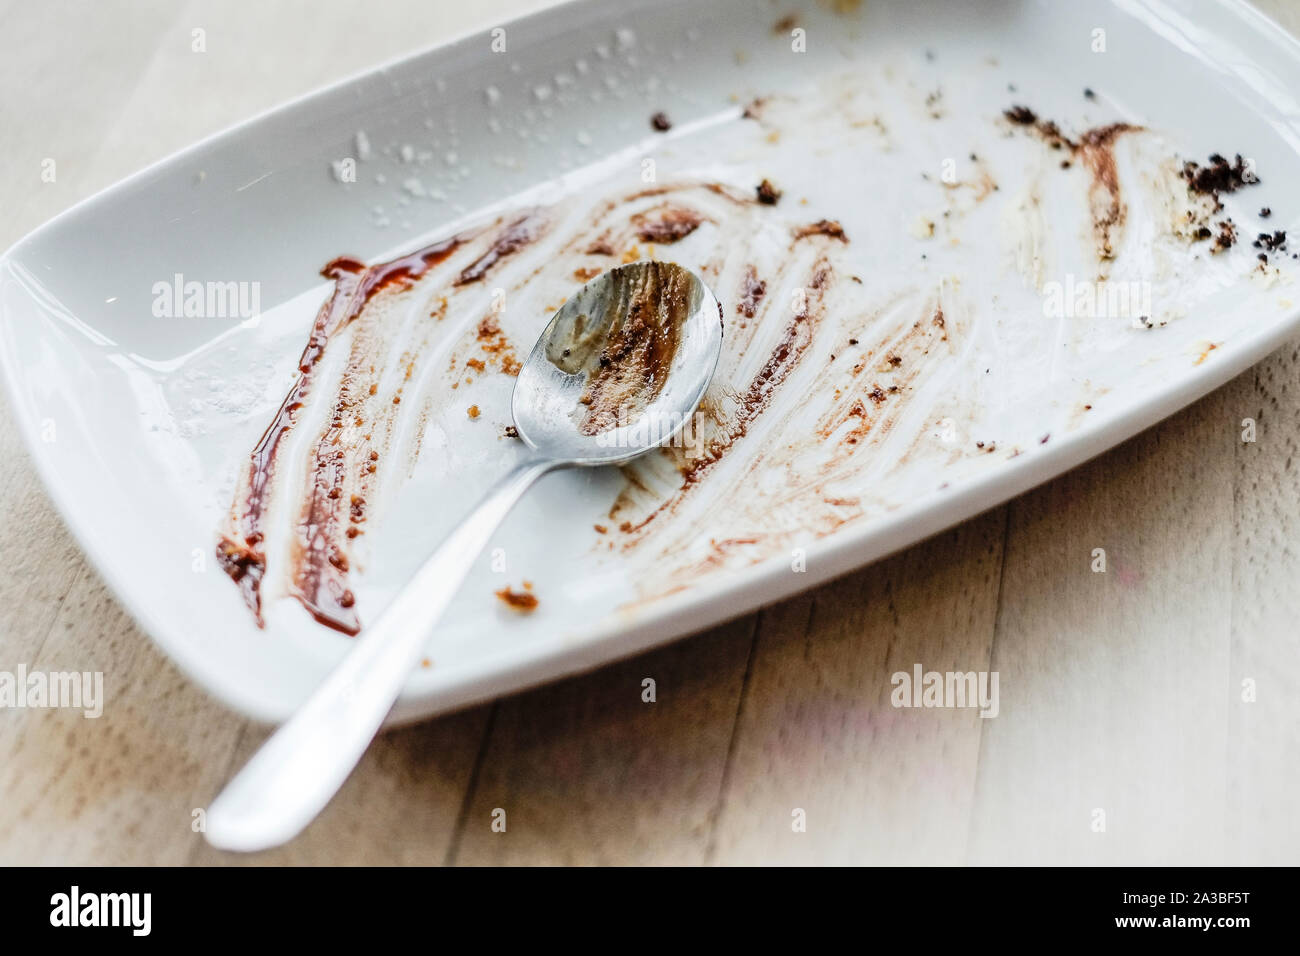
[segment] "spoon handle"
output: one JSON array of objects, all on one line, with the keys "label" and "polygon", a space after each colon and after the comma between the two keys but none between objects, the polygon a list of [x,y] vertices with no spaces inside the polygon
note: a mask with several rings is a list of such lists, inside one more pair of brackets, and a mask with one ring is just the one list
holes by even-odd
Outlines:
[{"label": "spoon handle", "polygon": [[542,475],[564,463],[553,460],[529,459],[517,465],[494,486],[468,517],[443,541],[375,623],[364,629],[352,650],[290,719],[274,733],[212,803],[207,814],[205,834],[209,843],[224,850],[253,851],[280,845],[298,834],[325,806],[352,771],[382,723],[427,644],[429,634],[462,583],[474,561],[520,496]]}]

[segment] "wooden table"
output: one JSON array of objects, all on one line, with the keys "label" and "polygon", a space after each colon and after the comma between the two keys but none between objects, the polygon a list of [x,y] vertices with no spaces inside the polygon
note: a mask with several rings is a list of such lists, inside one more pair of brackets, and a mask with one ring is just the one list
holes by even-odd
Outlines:
[{"label": "wooden table", "polygon": [[[1195,405],[1080,469],[892,559],[735,622],[603,670],[381,737],[325,815],[289,847],[254,858],[257,863],[714,863],[803,862],[1300,863],[1294,808],[1300,766],[1300,358],[1298,340]],[[0,1],[0,129],[4,130],[0,244],[6,245],[75,201],[200,137],[330,80],[470,28],[484,28],[536,3],[525,0],[463,4],[385,0],[386,15],[356,17],[356,4],[305,0],[177,3],[173,0],[39,3]],[[192,829],[193,818],[266,733],[217,705],[180,675],[131,622],[81,555],[41,489],[6,406],[0,419],[0,518],[10,531],[0,546],[0,669],[103,670],[108,701],[99,720],[68,711],[0,710],[0,863],[229,863]],[[927,669],[1000,672],[1001,715],[981,721],[972,710],[897,710],[890,705],[890,674],[921,661]],[[1260,5],[1298,30],[1300,2],[1271,0]],[[641,702],[642,678],[657,680],[658,702]],[[1108,552],[1107,574],[1089,570],[1095,547]],[[41,182],[41,161],[56,158],[57,181]],[[1258,422],[1258,441],[1242,443],[1241,421]],[[206,30],[206,53],[191,52],[193,29]],[[494,809],[507,811],[507,832],[492,831]],[[1243,701],[1244,680],[1255,681],[1257,700]],[[791,826],[802,809],[807,831]]]}]

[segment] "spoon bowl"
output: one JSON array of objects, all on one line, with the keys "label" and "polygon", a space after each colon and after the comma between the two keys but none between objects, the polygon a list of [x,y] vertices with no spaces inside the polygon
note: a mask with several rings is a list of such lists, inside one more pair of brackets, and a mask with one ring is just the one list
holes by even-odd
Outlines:
[{"label": "spoon bowl", "polygon": [[721,307],[700,276],[676,263],[642,260],[607,271],[588,283],[555,312],[518,375],[512,398],[512,415],[519,438],[540,454],[572,464],[588,466],[623,463],[678,436],[696,410],[717,365],[722,341]]}]

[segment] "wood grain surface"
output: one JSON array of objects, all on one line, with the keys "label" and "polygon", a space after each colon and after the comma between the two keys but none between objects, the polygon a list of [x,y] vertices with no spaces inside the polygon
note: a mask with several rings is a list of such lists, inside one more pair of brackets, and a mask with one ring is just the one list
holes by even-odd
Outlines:
[{"label": "wood grain surface", "polygon": [[[1293,342],[1195,405],[1066,476],[888,560],[732,623],[604,669],[381,737],[329,809],[302,837],[280,851],[240,858],[209,849],[191,821],[266,732],[223,709],[180,675],[129,619],[82,556],[43,492],[6,405],[0,413],[0,542],[0,669],[102,670],[108,702],[99,720],[60,710],[0,709],[0,863],[214,864],[1287,863],[1300,862],[1293,804],[1300,777],[1300,561],[1300,341]],[[196,139],[324,83],[471,28],[484,28],[539,5],[529,0],[454,3],[384,0],[381,15],[355,16],[356,4],[300,0],[177,3],[172,0],[40,3],[4,0],[0,38],[0,247],[96,190]],[[920,662],[930,670],[998,671],[1001,713],[987,721],[969,709],[895,709],[890,675]],[[1290,30],[1300,30],[1298,0],[1259,2]],[[40,182],[43,158],[58,158],[57,182]],[[207,30],[207,54],[190,53],[193,28]],[[1091,572],[1093,548],[1106,549],[1107,573]],[[1242,419],[1256,419],[1257,442],[1241,441]],[[656,680],[656,702],[642,702],[644,678]]]}]

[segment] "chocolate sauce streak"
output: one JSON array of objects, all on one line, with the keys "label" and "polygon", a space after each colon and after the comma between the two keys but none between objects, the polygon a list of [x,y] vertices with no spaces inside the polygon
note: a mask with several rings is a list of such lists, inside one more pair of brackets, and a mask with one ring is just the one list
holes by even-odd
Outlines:
[{"label": "chocolate sauce streak", "polygon": [[754,318],[758,307],[766,293],[767,283],[758,277],[756,269],[753,265],[748,265],[746,269],[737,299],[736,311],[746,318]]},{"label": "chocolate sauce streak", "polygon": [[[320,273],[334,281],[334,291],[318,313],[298,364],[298,376],[250,456],[243,499],[234,506],[230,529],[217,543],[217,563],[235,583],[260,627],[265,625],[261,611],[261,585],[266,573],[266,556],[263,549],[265,516],[281,443],[293,425],[312,387],[313,373],[332,337],[354,320],[380,291],[409,286],[447,259],[471,237],[459,234],[373,267],[348,258],[334,259]],[[308,481],[308,494],[299,528],[291,590],[318,621],[347,634],[361,630],[353,606],[355,600],[343,581],[348,569],[347,556],[338,544],[344,452],[336,443],[344,409],[338,406],[317,447]],[[480,280],[499,262],[534,240],[543,227],[536,216],[524,216],[503,228],[487,252],[461,273],[457,285]],[[364,501],[346,501],[351,519],[364,520]]]},{"label": "chocolate sauce streak", "polygon": [[693,233],[704,222],[704,217],[697,211],[681,206],[667,204],[633,218],[637,236],[641,241],[662,244],[674,243]]},{"label": "chocolate sauce streak", "polygon": [[793,234],[795,241],[817,235],[822,235],[848,243],[848,238],[839,222],[834,220],[823,219],[816,222],[795,228]]},{"label": "chocolate sauce streak", "polygon": [[619,529],[625,533],[639,532],[662,514],[678,506],[681,498],[747,434],[751,426],[768,407],[777,391],[798,366],[813,341],[815,331],[825,314],[825,295],[831,283],[832,269],[826,257],[818,257],[806,284],[807,296],[802,308],[790,317],[780,337],[762,365],[739,395],[739,405],[722,433],[710,439],[701,450],[687,458],[679,467],[682,480],[681,488],[638,522],[624,522]]},{"label": "chocolate sauce streak", "polygon": [[537,239],[544,227],[544,221],[541,216],[534,214],[527,214],[515,220],[503,229],[486,252],[462,271],[454,284],[460,286],[480,281],[492,268],[506,258],[514,254]]}]

